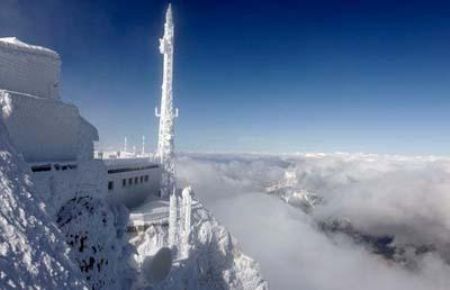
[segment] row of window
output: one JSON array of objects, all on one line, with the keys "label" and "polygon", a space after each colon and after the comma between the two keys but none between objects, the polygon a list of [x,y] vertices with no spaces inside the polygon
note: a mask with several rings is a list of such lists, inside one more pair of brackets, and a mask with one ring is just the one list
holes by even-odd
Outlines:
[{"label": "row of window", "polygon": [[138,171],[152,169],[159,168],[159,165],[155,164],[151,164],[153,165],[142,166],[123,168],[110,169],[108,170],[108,174],[122,173],[125,172]]},{"label": "row of window", "polygon": [[[50,164],[45,164],[43,165],[36,165],[31,167],[32,172],[36,172],[51,171],[52,169],[52,165]],[[66,170],[70,170],[77,169],[77,165],[75,164],[67,164],[63,165],[57,164],[53,164],[54,169],[58,171],[60,170],[64,171]]]},{"label": "row of window", "polygon": [[[138,184],[147,183],[149,180],[149,176],[147,175],[142,175],[144,176],[126,178],[122,179],[122,187],[132,186],[133,184],[137,185]],[[108,190],[110,191],[114,190],[114,181],[109,181],[108,184]]]}]

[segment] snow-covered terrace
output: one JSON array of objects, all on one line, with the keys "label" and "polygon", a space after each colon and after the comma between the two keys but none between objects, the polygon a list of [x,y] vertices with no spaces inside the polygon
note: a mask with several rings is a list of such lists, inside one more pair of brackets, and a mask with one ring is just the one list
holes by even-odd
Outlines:
[{"label": "snow-covered terrace", "polygon": [[[156,200],[148,200],[147,202],[131,211],[129,219],[129,227],[135,227],[133,228],[141,227],[145,227],[146,225],[160,223],[168,223],[169,215],[169,201],[154,199]],[[192,211],[194,211],[202,207],[202,206],[197,200],[193,199],[192,202]]]}]

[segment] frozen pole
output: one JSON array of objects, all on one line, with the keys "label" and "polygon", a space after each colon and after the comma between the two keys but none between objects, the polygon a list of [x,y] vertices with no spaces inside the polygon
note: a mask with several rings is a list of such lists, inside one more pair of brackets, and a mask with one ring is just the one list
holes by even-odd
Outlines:
[{"label": "frozen pole", "polygon": [[142,136],[142,146],[141,155],[144,156],[145,152],[145,136]]},{"label": "frozen pole", "polygon": [[160,41],[160,53],[164,55],[163,66],[163,79],[160,109],[159,114],[156,109],[156,116],[160,118],[158,144],[156,155],[160,161],[163,170],[161,182],[161,197],[166,197],[175,192],[176,187],[175,182],[174,145],[174,121],[178,114],[178,110],[174,110],[173,106],[172,89],[173,63],[174,37],[174,28],[171,5],[169,4],[165,17],[164,34]]},{"label": "frozen pole", "polygon": [[168,242],[169,248],[170,248],[178,250],[179,234],[179,215],[178,208],[179,206],[178,201],[179,203],[178,198],[176,194],[171,194],[169,198],[169,223],[168,238]]},{"label": "frozen pole", "polygon": [[182,258],[186,258],[189,256],[190,244],[190,236],[192,203],[192,190],[190,186],[183,189],[181,196],[180,220],[179,224],[180,232],[181,236],[179,241],[180,245],[180,255]]},{"label": "frozen pole", "polygon": [[124,140],[124,152],[127,152],[127,137],[125,137]]}]

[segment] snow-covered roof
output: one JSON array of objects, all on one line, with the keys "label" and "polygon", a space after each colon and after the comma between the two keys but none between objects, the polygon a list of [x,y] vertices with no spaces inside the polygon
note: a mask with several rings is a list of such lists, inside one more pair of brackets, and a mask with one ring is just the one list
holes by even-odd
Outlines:
[{"label": "snow-covered roof", "polygon": [[59,60],[60,58],[58,53],[50,49],[44,47],[32,45],[26,43],[20,40],[15,37],[2,37],[4,38],[0,38],[0,47],[4,47],[4,48],[17,50],[39,55],[46,56]]}]

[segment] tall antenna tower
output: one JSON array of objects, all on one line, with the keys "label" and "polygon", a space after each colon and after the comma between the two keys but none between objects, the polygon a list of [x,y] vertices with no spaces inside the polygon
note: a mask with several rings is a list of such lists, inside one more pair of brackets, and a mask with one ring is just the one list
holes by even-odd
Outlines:
[{"label": "tall antenna tower", "polygon": [[158,112],[156,108],[155,112],[156,116],[160,118],[158,144],[156,155],[160,160],[163,170],[161,184],[161,197],[166,197],[175,191],[176,186],[175,181],[174,145],[174,122],[178,115],[178,110],[173,110],[172,84],[173,74],[173,61],[174,39],[174,28],[171,5],[169,4],[165,17],[164,34],[160,41],[160,53],[164,55],[163,70],[163,77],[162,92],[160,112]]}]

